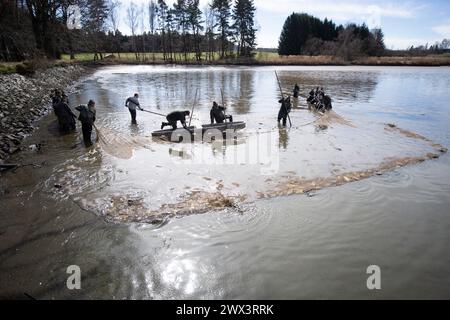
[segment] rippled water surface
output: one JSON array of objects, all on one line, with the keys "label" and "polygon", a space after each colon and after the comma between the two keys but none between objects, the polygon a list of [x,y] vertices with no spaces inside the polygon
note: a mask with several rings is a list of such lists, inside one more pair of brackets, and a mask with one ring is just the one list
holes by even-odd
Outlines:
[{"label": "rippled water surface", "polygon": [[[11,161],[39,166],[26,166],[0,176],[0,297],[22,297],[25,292],[37,298],[136,298],[163,299],[186,298],[270,299],[325,298],[450,298],[450,197],[450,159],[442,149],[450,145],[448,89],[450,85],[450,68],[330,67],[276,67],[284,90],[288,93],[297,81],[301,89],[301,98],[294,101],[290,128],[279,128],[276,122],[280,94],[273,67],[175,67],[117,66],[100,69],[82,81],[70,97],[71,107],[93,98],[97,102],[98,126],[111,144],[108,148],[99,144],[88,150],[80,143],[80,133],[58,136],[53,115],[44,118],[26,144],[42,143],[42,152],[24,151]],[[138,126],[132,126],[123,100],[137,91],[145,109],[165,114],[171,111],[194,109],[193,126],[209,122],[209,109],[213,100],[222,103],[222,90],[224,103],[237,121],[245,121],[248,125],[235,139],[214,142],[174,143],[152,139],[151,132],[160,128],[161,116],[138,112]],[[322,86],[332,98],[334,113],[326,118],[306,110],[305,96],[314,86]],[[370,291],[366,286],[368,265],[380,265],[382,276],[382,290]],[[82,289],[70,291],[66,287],[68,265],[79,265],[82,273]]]}]

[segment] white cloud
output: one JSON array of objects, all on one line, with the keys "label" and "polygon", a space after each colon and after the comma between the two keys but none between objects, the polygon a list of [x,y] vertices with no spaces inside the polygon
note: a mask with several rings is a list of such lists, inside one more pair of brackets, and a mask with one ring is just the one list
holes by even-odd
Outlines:
[{"label": "white cloud", "polygon": [[279,0],[275,1],[269,0],[255,0],[257,8],[269,11],[283,13],[300,12],[304,12],[328,16],[331,18],[338,16],[344,20],[350,20],[364,16],[379,15],[383,17],[412,18],[422,6],[418,7],[408,6],[391,3],[385,3],[381,6],[375,2],[372,4],[362,4],[359,2],[349,0],[337,3],[336,1],[328,0],[322,0],[318,1],[312,0]]},{"label": "white cloud", "polygon": [[428,44],[429,46],[434,44],[439,41],[438,39],[424,38],[411,38],[409,37],[405,38],[399,37],[385,37],[384,41],[385,41],[386,48],[391,49],[397,49],[401,50],[403,49],[407,49],[412,46],[417,46],[424,45]]},{"label": "white cloud", "polygon": [[445,38],[450,38],[450,23],[448,24],[444,24],[437,26],[436,26],[431,29],[436,33]]}]

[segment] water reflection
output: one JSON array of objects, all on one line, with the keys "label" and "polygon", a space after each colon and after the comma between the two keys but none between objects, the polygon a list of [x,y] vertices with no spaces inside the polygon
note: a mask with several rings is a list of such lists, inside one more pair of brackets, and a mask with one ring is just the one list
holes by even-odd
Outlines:
[{"label": "water reflection", "polygon": [[233,109],[236,114],[246,114],[250,112],[254,94],[254,81],[253,83],[254,77],[254,71],[244,71],[240,74],[237,88],[239,88],[239,93],[236,100],[234,106],[233,104]]},{"label": "water reflection", "polygon": [[278,124],[279,142],[279,148],[287,149],[289,139],[288,132],[287,128],[284,126],[280,124]]},{"label": "water reflection", "polygon": [[306,70],[300,73],[292,71],[280,71],[279,76],[283,86],[283,91],[292,94],[292,90],[295,83],[298,82],[300,86],[300,95],[299,99],[300,105],[306,105],[305,101],[308,96],[310,91],[318,87],[323,87],[326,94],[331,96],[333,101],[338,103],[355,101],[362,102],[368,102],[373,96],[382,73],[381,70],[347,72],[333,71]]}]

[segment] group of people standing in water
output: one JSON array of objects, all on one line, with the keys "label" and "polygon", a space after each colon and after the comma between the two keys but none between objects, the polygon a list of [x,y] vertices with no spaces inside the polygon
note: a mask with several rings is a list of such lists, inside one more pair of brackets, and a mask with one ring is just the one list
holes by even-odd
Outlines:
[{"label": "group of people standing in water", "polygon": [[327,95],[325,93],[324,89],[322,88],[317,87],[317,88],[310,91],[309,96],[307,99],[308,104],[314,105],[317,110],[322,111],[328,111],[332,109],[331,98]]},{"label": "group of people standing in water", "polygon": [[[319,111],[323,112],[328,111],[332,109],[331,98],[325,94],[324,89],[319,87],[311,90],[307,99],[309,109],[312,106]],[[283,126],[286,126],[286,123],[292,108],[291,98],[289,94],[287,97],[283,97],[278,101],[281,105],[278,114],[278,122],[282,121]],[[300,91],[300,87],[296,83],[293,90],[293,98],[298,99]]]},{"label": "group of people standing in water", "polygon": [[[74,108],[80,113],[78,117],[74,114],[68,104],[68,96],[61,90],[55,89],[51,96],[53,109],[57,118],[60,132],[64,134],[70,133],[76,130],[76,118],[81,122],[83,138],[84,143],[87,147],[92,146],[92,141],[91,137],[96,117],[95,101],[91,100],[85,105],[80,105]],[[178,120],[187,130],[186,117],[190,117],[190,111],[185,111],[176,111],[169,113],[166,117],[167,122],[162,122],[161,129],[167,126],[171,126],[174,131],[177,127]],[[215,123],[223,123],[226,121],[233,122],[233,116],[225,114],[226,107],[218,105],[214,100],[210,113],[211,124]],[[135,93],[133,96],[126,99],[125,104],[129,111],[131,116],[131,124],[137,125],[136,114],[136,110],[146,111],[141,106],[139,100],[139,94]]]},{"label": "group of people standing in water", "polygon": [[[62,133],[69,133],[76,130],[76,118],[81,122],[84,143],[88,147],[92,145],[91,137],[96,117],[95,101],[91,100],[85,105],[80,105],[75,108],[79,113],[78,117],[74,114],[68,104],[68,96],[61,90],[55,89],[52,95],[52,103],[55,114],[58,119],[59,128]],[[323,88],[318,88],[311,90],[307,99],[308,106],[312,106],[320,111],[327,111],[332,109],[331,98],[325,94]],[[178,120],[187,130],[186,117],[190,117],[190,111],[176,111],[169,113],[166,117],[167,122],[162,122],[161,126],[161,130],[168,126],[172,127],[173,130],[177,129]],[[226,108],[219,105],[214,100],[210,113],[210,118],[211,124],[217,123],[219,124],[228,121],[233,123],[233,116],[225,114]],[[126,99],[125,104],[129,111],[131,116],[131,124],[137,124],[136,115],[136,110],[146,111],[141,106],[139,100],[139,94],[135,93],[134,95]],[[283,127],[286,123],[292,108],[291,97],[289,95],[279,100],[281,104],[278,114],[278,122],[282,121]],[[295,84],[293,91],[293,98],[298,99],[300,91],[298,84]]]},{"label": "group of people standing in water", "polygon": [[85,105],[80,105],[75,108],[79,113],[78,117],[74,114],[68,104],[68,96],[61,90],[55,89],[51,97],[52,99],[52,105],[56,116],[58,120],[59,129],[61,133],[66,134],[76,130],[76,123],[75,119],[78,119],[81,123],[84,143],[88,147],[92,145],[91,137],[96,115],[95,102],[91,100]]}]

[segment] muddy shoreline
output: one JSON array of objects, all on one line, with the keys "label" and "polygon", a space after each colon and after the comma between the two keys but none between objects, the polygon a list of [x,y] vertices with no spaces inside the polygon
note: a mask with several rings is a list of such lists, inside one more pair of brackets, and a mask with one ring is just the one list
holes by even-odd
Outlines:
[{"label": "muddy shoreline", "polygon": [[22,145],[23,140],[34,131],[36,122],[51,111],[51,100],[50,95],[52,90],[56,88],[70,91],[72,86],[83,76],[88,74],[91,70],[89,67],[80,65],[71,65],[64,67],[55,67],[40,71],[29,77],[20,75],[16,73],[4,75],[0,75],[0,164],[5,163],[11,155],[16,153],[26,147]]}]

